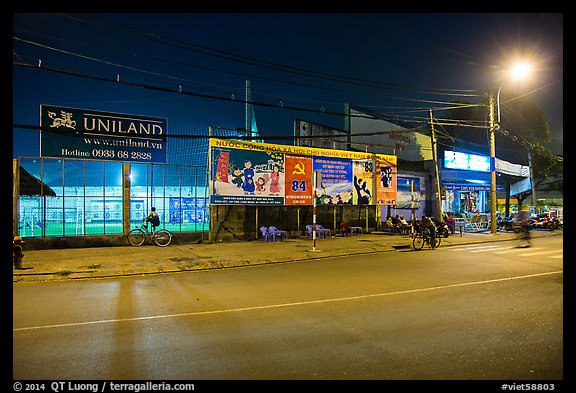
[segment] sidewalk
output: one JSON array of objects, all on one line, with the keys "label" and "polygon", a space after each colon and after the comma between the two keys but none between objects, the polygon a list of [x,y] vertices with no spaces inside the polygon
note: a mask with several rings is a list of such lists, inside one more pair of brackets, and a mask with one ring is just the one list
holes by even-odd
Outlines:
[{"label": "sidewalk", "polygon": [[[37,250],[25,251],[21,269],[13,269],[13,283],[54,281],[87,278],[96,278],[202,270],[218,268],[237,267],[264,264],[311,260],[331,257],[385,252],[399,250],[413,250],[410,236],[390,234],[374,233],[343,237],[339,235],[326,239],[316,239],[316,251],[313,251],[313,242],[306,237],[293,238],[277,243],[256,241],[219,243],[215,244],[203,243],[176,244],[164,247],[148,244],[138,247],[127,246]],[[468,244],[493,241],[513,241],[516,234],[509,232],[499,232],[493,235],[489,232],[455,234],[443,239],[440,248],[463,244]],[[536,237],[562,235],[563,230],[549,232],[536,230],[531,233]],[[427,246],[421,252],[431,252]]]}]

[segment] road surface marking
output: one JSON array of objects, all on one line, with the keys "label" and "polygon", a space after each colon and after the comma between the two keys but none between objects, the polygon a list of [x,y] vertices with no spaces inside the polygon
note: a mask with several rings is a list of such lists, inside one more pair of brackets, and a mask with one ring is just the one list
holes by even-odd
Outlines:
[{"label": "road surface marking", "polygon": [[556,253],[560,251],[558,250],[549,250],[547,251],[537,252],[523,253],[519,255],[522,256],[532,256],[545,254],[552,253]]},{"label": "road surface marking", "polygon": [[[494,252],[494,253],[498,254],[514,252],[518,252],[519,251],[519,247],[512,247],[512,248],[507,250]],[[531,250],[537,250],[542,249],[542,247],[531,247]],[[522,249],[524,249],[523,246]]]},{"label": "road surface marking", "polygon": [[496,246],[489,246],[482,244],[478,244],[480,245],[465,245],[450,247],[450,250],[471,250],[480,248],[493,247],[498,247]]},{"label": "road surface marking", "polygon": [[485,247],[478,248],[471,250],[468,251],[474,253],[478,252],[491,251],[501,249],[503,248],[499,246],[487,246]]},{"label": "road surface marking", "polygon": [[409,294],[423,292],[485,284],[530,278],[558,274],[563,274],[563,270],[556,271],[488,280],[469,282],[424,288],[374,294],[345,297],[339,298],[325,299],[286,303],[238,308],[215,310],[150,316],[120,319],[98,320],[94,321],[70,323],[13,328],[13,332],[17,332],[44,329],[83,326],[99,324],[161,319],[181,317],[208,315],[268,309],[317,304],[356,300],[379,297]]}]

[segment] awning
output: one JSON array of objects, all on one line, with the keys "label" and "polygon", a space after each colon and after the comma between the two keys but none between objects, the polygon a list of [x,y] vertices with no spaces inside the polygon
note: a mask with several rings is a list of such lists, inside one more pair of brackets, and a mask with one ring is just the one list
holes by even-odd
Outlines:
[{"label": "awning", "polygon": [[25,169],[20,165],[20,196],[50,196],[55,197],[56,193],[46,184],[31,174]]}]

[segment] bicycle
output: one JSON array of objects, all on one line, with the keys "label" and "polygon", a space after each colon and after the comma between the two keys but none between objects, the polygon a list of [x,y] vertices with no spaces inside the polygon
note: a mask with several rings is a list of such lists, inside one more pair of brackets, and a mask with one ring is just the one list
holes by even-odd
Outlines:
[{"label": "bicycle", "polygon": [[127,236],[127,239],[130,245],[135,246],[139,246],[143,244],[146,240],[151,238],[157,246],[164,247],[168,246],[171,242],[173,236],[171,232],[166,229],[162,229],[156,230],[156,226],[152,225],[152,229],[150,232],[145,224],[142,224],[139,228],[135,228],[130,231]]},{"label": "bicycle", "polygon": [[431,249],[435,249],[439,247],[441,242],[441,238],[435,235],[435,241],[433,242],[431,241],[430,228],[425,228],[421,231],[417,232],[413,235],[413,239],[412,244],[415,250],[421,250],[426,242]]},{"label": "bicycle", "polygon": [[516,239],[517,246],[515,247],[521,248],[530,247],[531,245],[531,237],[530,227],[525,225],[517,225],[517,230],[514,232],[517,232]]}]

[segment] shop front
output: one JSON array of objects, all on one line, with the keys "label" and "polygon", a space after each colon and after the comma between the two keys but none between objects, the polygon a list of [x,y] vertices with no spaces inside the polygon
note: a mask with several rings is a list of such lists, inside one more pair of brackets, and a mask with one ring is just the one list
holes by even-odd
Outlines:
[{"label": "shop front", "polygon": [[[444,213],[458,213],[462,214],[481,213],[490,213],[490,207],[489,197],[490,193],[490,185],[471,185],[465,184],[443,183],[443,187],[445,187],[446,195],[442,202],[442,209]],[[504,191],[504,187],[497,184],[496,191]]]},{"label": "shop front", "polygon": [[[490,212],[490,157],[459,152],[449,151],[444,151],[444,158],[440,172],[440,181],[443,192],[442,205],[442,209],[443,213],[462,214],[470,215],[478,213],[483,214]],[[504,186],[497,185],[497,191],[504,191]]]}]

